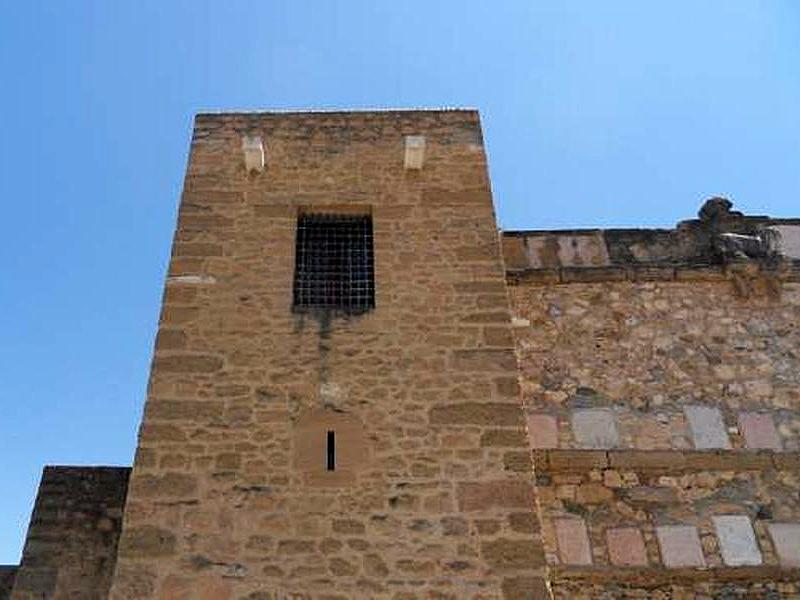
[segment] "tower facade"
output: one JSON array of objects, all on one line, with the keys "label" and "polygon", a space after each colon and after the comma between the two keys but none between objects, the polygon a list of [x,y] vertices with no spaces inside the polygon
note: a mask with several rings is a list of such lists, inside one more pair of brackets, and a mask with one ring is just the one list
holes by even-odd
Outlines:
[{"label": "tower facade", "polygon": [[508,299],[478,115],[470,110],[326,113],[207,114],[196,118],[137,453],[131,476],[111,598],[335,598],[368,597],[493,598],[544,593],[542,546],[538,535]]}]

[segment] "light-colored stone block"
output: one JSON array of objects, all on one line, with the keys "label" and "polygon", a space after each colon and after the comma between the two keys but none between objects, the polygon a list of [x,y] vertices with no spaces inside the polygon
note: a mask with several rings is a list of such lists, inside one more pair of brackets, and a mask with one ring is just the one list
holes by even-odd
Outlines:
[{"label": "light-colored stone block", "polygon": [[549,415],[538,413],[532,413],[527,415],[528,436],[532,448],[541,449],[550,449],[558,447],[558,430],[556,417]]},{"label": "light-colored stone block", "polygon": [[716,407],[693,405],[684,407],[684,413],[689,424],[695,449],[731,449],[730,441],[727,434],[720,410]]},{"label": "light-colored stone block", "polygon": [[572,418],[573,433],[578,444],[581,448],[601,449],[616,448],[619,444],[619,439],[615,417],[612,411],[608,409],[580,409],[573,411]]},{"label": "light-colored stone block", "polygon": [[244,156],[245,165],[247,172],[263,172],[265,164],[265,154],[263,142],[261,136],[243,136],[242,141],[242,148]]},{"label": "light-colored stone block", "polygon": [[426,138],[422,135],[410,135],[405,137],[405,146],[404,165],[406,169],[418,170],[422,168],[424,163],[426,144]]},{"label": "light-colored stone block", "polygon": [[742,412],[739,416],[739,428],[745,440],[746,447],[752,449],[770,449],[778,451],[782,450],[782,445],[780,437],[776,429],[771,415],[766,413]]},{"label": "light-colored stone block", "polygon": [[604,237],[601,232],[591,231],[580,234],[553,234],[541,236],[531,236],[526,239],[526,243],[529,263],[534,268],[579,267],[600,267],[609,265],[610,261]]},{"label": "light-colored stone block", "polygon": [[631,527],[629,528],[619,528],[609,529],[606,533],[606,537],[609,554],[609,559],[612,564],[616,566],[646,566],[648,563],[646,550],[643,538],[640,530],[636,528]]},{"label": "light-colored stone block", "polygon": [[583,520],[579,518],[571,518],[569,519],[556,519],[554,522],[560,559],[563,564],[572,565],[592,565],[591,551],[586,526]]},{"label": "light-colored stone block", "polygon": [[768,523],[767,528],[776,550],[779,559],[780,565],[784,567],[795,568],[800,567],[800,523]]},{"label": "light-colored stone block", "polygon": [[705,562],[699,537],[696,527],[690,526],[676,525],[678,526],[661,526],[656,528],[656,533],[661,553],[662,561],[666,567],[672,568],[685,567],[705,567]]},{"label": "light-colored stone block", "polygon": [[780,242],[779,247],[782,255],[795,259],[800,259],[800,225],[779,225],[774,227],[780,235]]},{"label": "light-colored stone block", "polygon": [[758,565],[762,563],[762,558],[749,517],[742,515],[723,515],[712,517],[719,542],[723,560],[726,565],[731,566]]}]

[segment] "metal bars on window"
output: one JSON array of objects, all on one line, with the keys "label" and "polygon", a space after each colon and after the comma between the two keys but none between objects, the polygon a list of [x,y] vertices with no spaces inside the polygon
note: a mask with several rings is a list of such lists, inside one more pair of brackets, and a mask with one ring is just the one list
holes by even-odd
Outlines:
[{"label": "metal bars on window", "polygon": [[375,297],[372,219],[370,215],[350,215],[305,213],[298,217],[296,244],[296,255],[293,304],[295,309],[317,308],[338,310],[352,314],[368,311],[375,307]]}]

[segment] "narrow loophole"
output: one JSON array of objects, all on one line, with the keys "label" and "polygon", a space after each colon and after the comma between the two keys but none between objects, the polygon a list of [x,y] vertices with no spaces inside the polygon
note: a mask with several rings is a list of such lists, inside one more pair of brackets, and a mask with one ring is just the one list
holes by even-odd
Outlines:
[{"label": "narrow loophole", "polygon": [[327,433],[327,471],[335,471],[335,432],[330,429]]}]

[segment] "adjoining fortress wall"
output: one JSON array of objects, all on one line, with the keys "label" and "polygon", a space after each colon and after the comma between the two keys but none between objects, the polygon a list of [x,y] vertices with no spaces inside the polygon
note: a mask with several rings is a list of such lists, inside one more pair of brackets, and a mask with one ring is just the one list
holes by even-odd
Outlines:
[{"label": "adjoining fortress wall", "polygon": [[[780,257],[750,258],[742,256],[728,262],[712,255],[709,237],[687,235],[679,230],[639,231],[522,232],[507,234],[504,239],[528,433],[533,451],[542,530],[551,583],[556,598],[595,598],[794,597],[800,593],[800,358],[800,279],[793,237],[800,229],[795,221],[758,218],[758,228],[781,226],[785,233]],[[695,220],[687,229],[703,226]]]},{"label": "adjoining fortress wall", "polygon": [[20,566],[16,570],[10,600],[68,599],[73,600],[104,600],[108,595],[115,562],[130,469],[119,467],[89,467],[49,466],[44,469],[25,543]]}]

